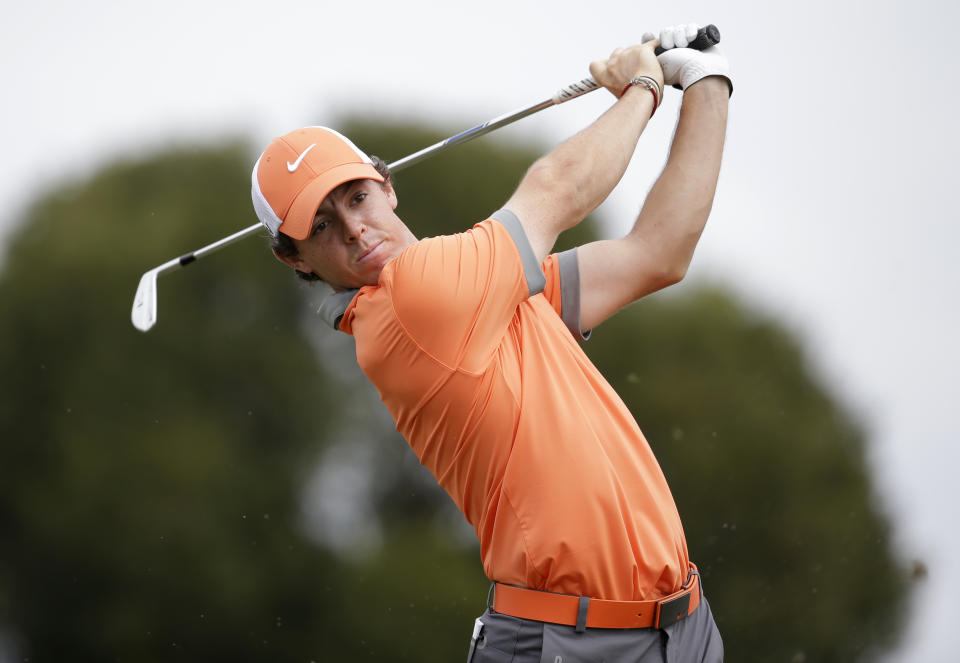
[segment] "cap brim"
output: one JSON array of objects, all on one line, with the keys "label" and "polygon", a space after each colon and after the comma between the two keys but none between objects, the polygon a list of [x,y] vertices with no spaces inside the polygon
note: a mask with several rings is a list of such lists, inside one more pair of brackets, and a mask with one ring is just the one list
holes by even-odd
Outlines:
[{"label": "cap brim", "polygon": [[348,181],[360,179],[371,179],[382,183],[384,179],[370,163],[347,163],[330,169],[308,183],[293,201],[283,223],[279,227],[280,231],[294,239],[303,240],[309,236],[318,207],[327,195],[338,186]]}]

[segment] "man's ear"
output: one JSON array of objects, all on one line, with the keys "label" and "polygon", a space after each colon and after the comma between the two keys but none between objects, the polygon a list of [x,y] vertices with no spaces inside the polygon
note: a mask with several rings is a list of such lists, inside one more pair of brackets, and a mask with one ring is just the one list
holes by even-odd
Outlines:
[{"label": "man's ear", "polygon": [[391,179],[387,178],[383,183],[383,187],[386,194],[391,207],[395,211],[398,205],[398,200],[397,195],[394,188],[393,188]]},{"label": "man's ear", "polygon": [[275,249],[273,249],[273,253],[276,258],[285,264],[299,271],[303,271],[309,273],[313,270],[306,266],[298,254],[294,256],[286,256],[281,254]]}]

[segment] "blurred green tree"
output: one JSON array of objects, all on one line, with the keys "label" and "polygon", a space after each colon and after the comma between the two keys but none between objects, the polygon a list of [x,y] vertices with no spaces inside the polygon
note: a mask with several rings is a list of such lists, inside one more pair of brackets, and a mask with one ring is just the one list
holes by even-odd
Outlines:
[{"label": "blurred green tree", "polygon": [[[0,366],[5,386],[0,411],[0,624],[14,632],[22,657],[35,661],[176,660],[284,661],[367,660],[448,661],[463,658],[473,617],[482,610],[487,584],[462,521],[396,433],[371,389],[350,362],[351,339],[321,328],[310,311],[323,290],[299,285],[258,241],[248,241],[160,280],[160,324],[145,336],[127,321],[137,278],[146,268],[253,222],[248,193],[252,152],[239,142],[197,149],[173,149],[150,158],[119,163],[42,196],[25,214],[0,274]],[[898,636],[906,584],[891,551],[885,518],[871,501],[862,433],[812,375],[793,337],[721,291],[684,285],[679,296],[650,297],[605,324],[586,348],[633,410],[664,465],[685,521],[693,557],[700,563],[731,660],[845,661],[874,655]],[[454,149],[396,175],[401,215],[420,236],[462,230],[505,201],[536,152],[486,139]],[[355,548],[311,531],[304,495],[319,460],[338,446],[373,449],[364,462],[371,521],[382,535],[379,543]],[[416,126],[355,120],[342,127],[360,146],[392,161],[442,137]],[[565,247],[589,240],[596,232],[590,222],[563,237]]]},{"label": "blurred green tree", "polygon": [[[238,144],[206,150],[175,150],[154,158],[110,166],[86,181],[51,192],[30,209],[10,247],[0,286],[0,362],[8,392],[0,404],[4,445],[0,451],[0,519],[5,620],[22,636],[24,655],[32,660],[166,660],[179,657],[245,660],[276,659],[274,646],[303,652],[314,628],[332,638],[323,602],[341,600],[321,572],[328,555],[303,541],[294,528],[298,497],[294,483],[333,402],[295,325],[298,298],[255,241],[197,268],[191,278],[162,280],[162,316],[182,324],[161,324],[147,337],[128,325],[130,290],[144,266],[222,233],[249,217],[244,178],[249,152]],[[298,638],[276,645],[279,623]],[[309,428],[288,410],[315,415]],[[291,376],[300,376],[313,390],[297,388]]]}]

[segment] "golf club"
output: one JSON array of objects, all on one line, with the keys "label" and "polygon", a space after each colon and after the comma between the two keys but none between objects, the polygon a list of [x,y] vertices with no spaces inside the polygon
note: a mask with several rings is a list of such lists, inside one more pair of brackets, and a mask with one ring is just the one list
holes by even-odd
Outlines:
[{"label": "golf club", "polygon": [[[549,107],[563,103],[601,88],[593,79],[589,77],[558,90],[552,97],[533,105],[494,118],[457,134],[398,160],[388,165],[390,172],[396,172],[449,147],[472,140]],[[131,316],[134,327],[143,332],[150,330],[157,322],[157,279],[159,275],[185,266],[204,256],[254,233],[263,228],[259,222],[195,251],[171,260],[148,271],[142,275],[135,295]],[[687,46],[702,50],[720,42],[720,32],[713,24],[700,29],[696,39]],[[656,54],[662,53],[664,49],[657,47]]]}]

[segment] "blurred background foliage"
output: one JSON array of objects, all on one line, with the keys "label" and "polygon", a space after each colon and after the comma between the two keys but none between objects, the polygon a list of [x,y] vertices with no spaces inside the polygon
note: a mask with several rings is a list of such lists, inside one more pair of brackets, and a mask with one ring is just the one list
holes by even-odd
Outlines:
[{"label": "blurred background foliage", "polygon": [[[137,281],[145,269],[255,222],[249,199],[249,172],[256,150],[239,141],[200,148],[178,148],[144,159],[120,162],[42,195],[26,212],[7,248],[0,280],[0,619],[0,659],[42,661],[314,661],[347,660],[462,661],[475,616],[482,612],[488,587],[470,529],[412,455],[353,362],[351,338],[324,328],[314,314],[324,287],[302,285],[268,253],[265,239],[246,241],[159,281],[159,324],[146,336],[132,328],[128,315]],[[865,434],[811,371],[792,333],[716,285],[686,283],[636,304],[598,329],[585,348],[637,416],[670,481],[731,661],[873,661],[898,638],[909,591],[906,574],[891,547],[888,518],[878,509],[864,459]],[[504,202],[538,150],[487,138],[457,148],[397,174],[400,214],[419,236],[463,230]],[[391,162],[444,136],[415,125],[353,119],[340,127],[363,148]],[[563,248],[595,237],[593,220],[561,238]]]}]

